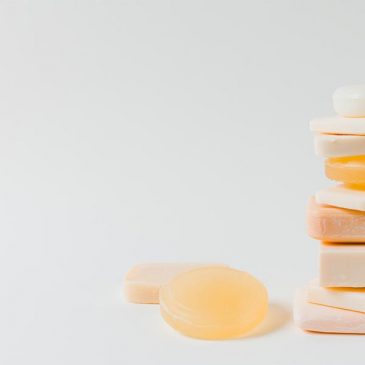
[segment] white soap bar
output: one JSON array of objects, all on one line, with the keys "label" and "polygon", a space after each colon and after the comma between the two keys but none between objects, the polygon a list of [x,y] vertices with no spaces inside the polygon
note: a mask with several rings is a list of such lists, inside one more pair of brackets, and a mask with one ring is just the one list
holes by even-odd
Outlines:
[{"label": "white soap bar", "polygon": [[326,243],[322,242],[320,249],[320,266],[319,285],[326,287],[350,287],[354,288],[365,287],[365,244],[348,244],[350,243],[340,244]]},{"label": "white soap bar", "polygon": [[354,85],[344,86],[336,89],[333,95],[333,103],[336,113],[342,116],[349,117],[365,117],[365,84],[360,84],[358,85]]},{"label": "white soap bar", "polygon": [[308,301],[315,304],[319,304],[338,308],[362,312],[365,312],[365,288],[327,288],[320,286],[318,280],[315,280],[308,285],[307,290],[307,297]]},{"label": "white soap bar", "polygon": [[337,116],[332,117],[317,118],[310,121],[310,130],[314,132],[322,133],[327,134],[333,134],[356,135],[365,135],[365,118],[348,118]]},{"label": "white soap bar", "polygon": [[309,303],[306,297],[306,293],[301,290],[296,293],[294,302],[293,315],[295,324],[300,328],[304,330],[311,331],[329,333],[365,334],[365,314],[360,312],[346,310],[320,305]]},{"label": "white soap bar", "polygon": [[152,304],[159,304],[159,291],[161,286],[166,284],[177,275],[183,272],[201,267],[214,266],[224,266],[226,265],[214,264],[190,263],[149,263],[145,264],[139,264],[135,266],[126,274],[124,282],[124,291],[127,301],[135,303]]},{"label": "white soap bar", "polygon": [[315,151],[317,155],[324,157],[331,157],[352,156],[365,155],[365,136],[355,135],[316,134],[314,138]]},{"label": "white soap bar", "polygon": [[365,190],[356,189],[347,187],[342,184],[334,186],[318,191],[315,195],[315,199],[318,204],[324,204],[332,206],[337,207],[355,210],[361,211],[365,211]]}]

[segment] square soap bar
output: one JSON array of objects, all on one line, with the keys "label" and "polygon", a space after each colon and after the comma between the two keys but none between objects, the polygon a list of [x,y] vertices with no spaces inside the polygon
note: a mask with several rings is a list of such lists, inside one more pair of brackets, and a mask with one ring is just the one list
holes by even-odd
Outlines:
[{"label": "square soap bar", "polygon": [[315,197],[317,203],[322,204],[328,205],[341,208],[363,211],[365,211],[365,190],[359,189],[350,188],[342,184],[334,186],[316,192]]},{"label": "square soap bar", "polygon": [[312,237],[319,240],[333,242],[365,242],[365,212],[340,208],[322,204],[318,204],[312,196],[309,202],[307,210],[307,226],[308,234]]},{"label": "square soap bar", "polygon": [[148,263],[144,264],[140,264],[136,265],[126,274],[124,282],[124,291],[127,301],[134,303],[147,304],[159,304],[159,291],[161,286],[166,284],[177,275],[186,271],[198,268],[210,266],[224,266],[226,265],[214,264],[192,263]]},{"label": "square soap bar", "polygon": [[352,156],[365,155],[365,135],[350,135],[320,134],[316,134],[314,138],[314,142],[315,150],[316,154],[323,157],[337,157]]},{"label": "square soap bar", "polygon": [[349,118],[338,116],[331,117],[319,118],[313,119],[310,123],[310,130],[314,132],[328,134],[358,135],[365,135],[365,118]]},{"label": "square soap bar", "polygon": [[365,334],[365,313],[341,309],[310,303],[307,300],[305,291],[301,290],[296,293],[293,311],[295,325],[304,330],[310,331],[330,333]]},{"label": "square soap bar", "polygon": [[320,250],[320,272],[319,285],[326,287],[365,287],[365,244],[334,244],[322,242]]},{"label": "square soap bar", "polygon": [[361,312],[365,312],[365,288],[324,288],[319,285],[318,280],[315,280],[309,284],[307,288],[307,300],[312,303],[350,310]]}]

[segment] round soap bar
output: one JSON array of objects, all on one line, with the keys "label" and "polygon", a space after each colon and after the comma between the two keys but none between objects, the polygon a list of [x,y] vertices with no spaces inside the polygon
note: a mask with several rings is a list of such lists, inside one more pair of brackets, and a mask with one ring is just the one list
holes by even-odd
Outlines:
[{"label": "round soap bar", "polygon": [[256,327],[265,317],[268,306],[268,296],[265,287],[255,278],[247,273],[227,267],[206,267],[185,272],[178,275],[160,290],[160,305],[161,313],[165,321],[175,329],[185,335],[192,337],[204,339],[225,339],[239,337]]},{"label": "round soap bar", "polygon": [[336,89],[333,95],[333,103],[336,113],[342,116],[347,117],[365,117],[365,84],[360,84],[358,85],[354,85],[344,86]]},{"label": "round soap bar", "polygon": [[365,156],[351,156],[353,157],[348,157],[328,158],[325,162],[325,170],[326,176],[330,179],[342,182],[346,184],[359,185],[365,185]]}]

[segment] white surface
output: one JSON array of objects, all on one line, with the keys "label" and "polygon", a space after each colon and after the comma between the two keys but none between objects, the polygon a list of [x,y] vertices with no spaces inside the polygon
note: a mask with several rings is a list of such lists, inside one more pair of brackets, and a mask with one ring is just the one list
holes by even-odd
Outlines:
[{"label": "white surface", "polygon": [[[1,223],[0,288],[0,363],[8,365],[150,364],[165,365],[236,364],[363,364],[363,337],[353,336],[308,335],[294,328],[289,315],[294,290],[316,275],[318,243],[305,235],[305,208],[308,197],[325,182],[322,161],[313,154],[312,137],[308,130],[308,119],[333,113],[331,95],[339,85],[357,83],[364,68],[364,3],[360,1],[209,1],[43,1],[0,1],[0,165]],[[123,276],[134,263],[150,261],[219,261],[249,271],[267,284],[272,301],[286,307],[272,306],[276,314],[271,333],[238,341],[208,342],[186,339],[165,326],[156,307],[126,304],[121,296]]]},{"label": "white surface", "polygon": [[350,118],[338,116],[334,116],[330,117],[321,117],[315,118],[310,121],[310,130],[314,132],[329,134],[357,135],[365,135],[365,118]]},{"label": "white surface", "polygon": [[316,134],[314,137],[315,150],[318,155],[322,157],[326,157],[357,156],[365,154],[365,136],[345,135],[336,135]]},{"label": "white surface", "polygon": [[315,199],[318,204],[323,204],[341,208],[356,210],[364,212],[365,210],[365,190],[356,189],[350,188],[343,184],[339,184],[337,185],[331,186],[318,191],[315,194]]},{"label": "white surface", "polygon": [[333,102],[334,108],[337,114],[347,117],[365,117],[365,84],[359,84],[357,85],[346,85],[336,89],[333,95]]},{"label": "white surface", "polygon": [[365,312],[365,288],[326,288],[319,285],[318,280],[315,280],[310,283],[306,289],[306,299],[312,303],[317,304],[355,311]]}]

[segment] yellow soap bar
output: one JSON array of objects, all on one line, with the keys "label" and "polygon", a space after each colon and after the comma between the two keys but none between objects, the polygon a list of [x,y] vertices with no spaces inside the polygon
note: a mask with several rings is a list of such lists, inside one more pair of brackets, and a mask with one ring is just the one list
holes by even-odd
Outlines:
[{"label": "yellow soap bar", "polygon": [[268,304],[268,297],[266,289],[259,281],[248,273],[226,267],[206,267],[185,272],[178,275],[160,289],[160,305],[161,313],[165,321],[176,330],[187,336],[204,339],[224,339],[240,337],[258,325],[264,318],[267,312]]},{"label": "yellow soap bar", "polygon": [[325,172],[327,177],[333,180],[342,182],[346,184],[365,185],[365,156],[353,156],[349,157],[328,158],[325,163]]}]

